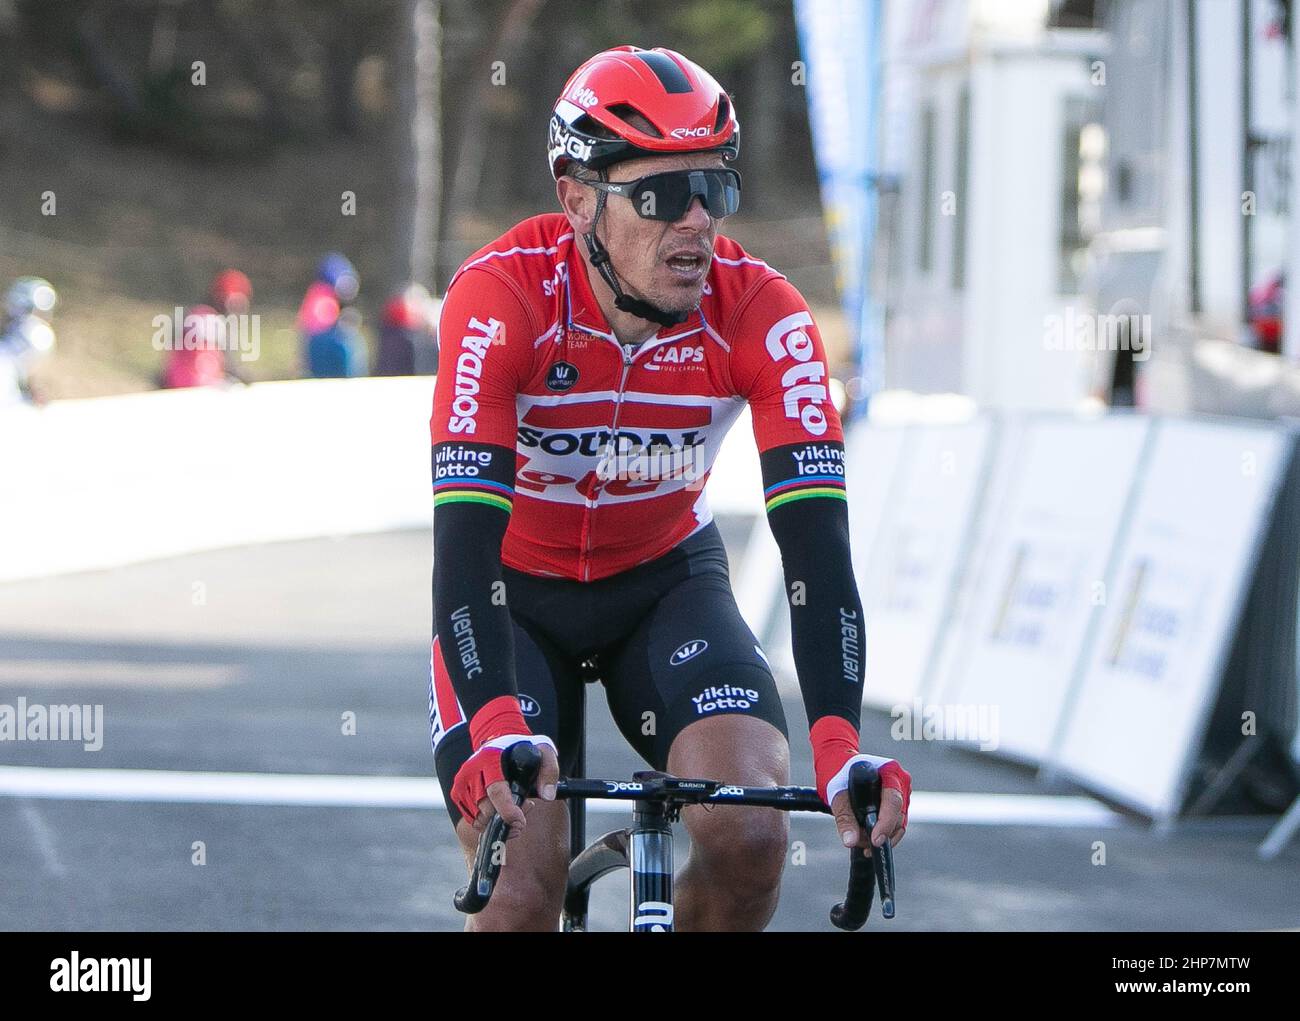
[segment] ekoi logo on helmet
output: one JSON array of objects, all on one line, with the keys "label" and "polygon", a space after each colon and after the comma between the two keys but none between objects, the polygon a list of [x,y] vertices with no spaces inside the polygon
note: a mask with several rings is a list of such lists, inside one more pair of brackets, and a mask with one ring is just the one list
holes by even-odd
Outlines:
[{"label": "ekoi logo on helmet", "polygon": [[766,349],[775,362],[780,362],[791,357],[797,362],[783,373],[781,380],[784,391],[784,409],[786,417],[799,420],[807,432],[815,436],[822,436],[829,426],[822,406],[828,397],[827,387],[821,382],[826,377],[826,368],[822,360],[815,358],[815,344],[805,328],[814,325],[809,312],[801,311],[782,318],[769,329],[765,339]]},{"label": "ekoi logo on helmet", "polygon": [[549,158],[553,162],[561,157],[565,157],[582,162],[590,160],[592,148],[591,144],[569,130],[558,117],[553,117],[550,124],[550,145],[548,151]]}]

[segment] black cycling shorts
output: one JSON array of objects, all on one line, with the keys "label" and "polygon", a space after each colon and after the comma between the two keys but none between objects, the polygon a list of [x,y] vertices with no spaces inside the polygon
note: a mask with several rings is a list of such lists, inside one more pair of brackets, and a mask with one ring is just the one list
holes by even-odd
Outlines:
[{"label": "black cycling shorts", "polygon": [[[738,610],[730,584],[726,552],[716,526],[711,523],[660,558],[592,583],[536,576],[504,568],[506,596],[514,628],[515,666],[521,708],[533,733],[547,735],[557,743],[561,775],[572,776],[579,747],[584,660],[594,659],[614,721],[626,739],[653,769],[666,770],[669,749],[677,735],[692,722],[716,715],[743,713],[769,722],[789,738],[780,699],[766,656]],[[468,727],[454,695],[435,640],[430,695],[430,717],[435,764],[453,822],[461,818],[449,795],[455,775],[472,752]]]}]

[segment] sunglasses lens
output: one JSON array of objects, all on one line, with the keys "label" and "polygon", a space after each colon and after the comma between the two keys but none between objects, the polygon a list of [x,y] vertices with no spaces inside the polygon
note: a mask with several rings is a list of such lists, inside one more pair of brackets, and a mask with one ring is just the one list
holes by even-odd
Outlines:
[{"label": "sunglasses lens", "polygon": [[731,170],[709,170],[705,171],[682,171],[653,175],[642,180],[632,199],[640,215],[644,218],[673,222],[681,218],[686,212],[693,198],[698,195],[712,217],[721,218],[735,213],[739,207],[739,174]]},{"label": "sunglasses lens", "polygon": [[644,218],[674,222],[684,214],[691,198],[690,182],[685,174],[668,173],[644,178],[634,199],[638,213]]},{"label": "sunglasses lens", "polygon": [[706,171],[707,189],[706,206],[712,216],[720,218],[734,214],[739,210],[740,197],[739,176],[733,171]]}]

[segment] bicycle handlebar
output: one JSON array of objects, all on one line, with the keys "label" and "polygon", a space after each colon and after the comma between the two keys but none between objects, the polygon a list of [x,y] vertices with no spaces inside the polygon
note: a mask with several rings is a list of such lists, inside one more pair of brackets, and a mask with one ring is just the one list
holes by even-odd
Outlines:
[{"label": "bicycle handlebar", "polygon": [[[632,782],[582,779],[559,780],[556,791],[556,800],[573,799],[657,801],[676,808],[693,804],[726,804],[771,807],[779,810],[832,813],[815,789],[806,787],[749,787],[725,784],[719,781],[681,778],[659,773],[639,773]],[[880,891],[882,916],[888,919],[895,916],[892,847],[888,842],[868,855],[859,848],[850,849],[850,878],[845,899],[830,910],[832,923],[843,930],[859,930],[866,922],[873,899],[873,878]],[[455,893],[454,906],[463,913],[476,914],[488,904],[505,860],[498,852],[509,835],[509,826],[495,814],[480,839],[468,885]],[[542,756],[530,742],[519,742],[502,752],[502,771],[517,805],[534,794]],[[855,817],[869,835],[877,822],[881,790],[877,767],[862,761],[850,769],[848,790]]]},{"label": "bicycle handlebar", "polygon": [[[469,883],[454,895],[454,904],[457,910],[467,914],[477,914],[487,906],[504,863],[504,854],[498,854],[498,848],[502,849],[511,829],[498,814],[494,814],[480,839]],[[520,741],[502,752],[502,768],[516,805],[520,805],[534,790],[542,759],[539,750],[530,742]]]}]

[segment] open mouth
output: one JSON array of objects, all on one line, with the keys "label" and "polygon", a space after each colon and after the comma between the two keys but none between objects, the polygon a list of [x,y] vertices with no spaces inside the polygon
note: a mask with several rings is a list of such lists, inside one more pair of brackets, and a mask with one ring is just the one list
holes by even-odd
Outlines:
[{"label": "open mouth", "polygon": [[678,276],[688,279],[698,278],[703,272],[707,264],[707,260],[704,256],[697,254],[680,253],[670,257],[666,261],[667,266]]}]

